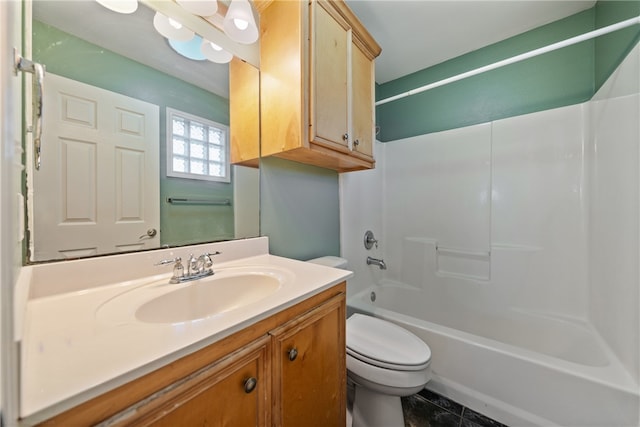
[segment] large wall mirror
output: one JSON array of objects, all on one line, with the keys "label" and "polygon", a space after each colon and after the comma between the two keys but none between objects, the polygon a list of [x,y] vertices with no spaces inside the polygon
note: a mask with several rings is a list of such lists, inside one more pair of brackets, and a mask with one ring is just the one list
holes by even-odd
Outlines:
[{"label": "large wall mirror", "polygon": [[[27,171],[27,262],[58,260],[259,236],[259,168],[228,165],[230,148],[229,121],[229,66],[200,58],[190,59],[178,53],[153,27],[155,11],[141,3],[133,14],[119,14],[105,8],[95,1],[62,1],[43,0],[32,2],[32,54],[34,61],[45,64],[44,104],[41,165],[38,171],[31,163]],[[194,174],[171,173],[174,169]]]}]

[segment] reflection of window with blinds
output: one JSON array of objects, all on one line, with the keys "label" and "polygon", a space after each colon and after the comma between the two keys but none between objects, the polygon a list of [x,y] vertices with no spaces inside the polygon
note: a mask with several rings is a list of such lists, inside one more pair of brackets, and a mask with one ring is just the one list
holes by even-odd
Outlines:
[{"label": "reflection of window with blinds", "polygon": [[167,108],[167,176],[213,181],[230,182],[229,154],[228,145],[228,127],[212,121],[175,110]]}]

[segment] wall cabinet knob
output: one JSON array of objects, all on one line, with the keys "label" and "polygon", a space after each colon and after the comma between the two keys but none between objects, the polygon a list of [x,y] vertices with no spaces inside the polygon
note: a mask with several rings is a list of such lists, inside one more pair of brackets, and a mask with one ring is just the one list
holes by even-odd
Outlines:
[{"label": "wall cabinet knob", "polygon": [[354,140],[353,144],[354,146],[358,146],[360,142],[359,143],[359,139],[355,139],[357,140]]},{"label": "wall cabinet knob", "polygon": [[298,353],[297,349],[294,347],[295,348],[291,348],[288,352],[288,357],[290,361],[294,361],[297,357]]},{"label": "wall cabinet knob", "polygon": [[348,137],[348,133],[344,133],[342,137],[343,141],[348,141],[349,135]]},{"label": "wall cabinet knob", "polygon": [[256,388],[257,384],[257,380],[255,377],[251,377],[247,379],[246,379],[244,383],[244,389],[246,393],[250,393]]}]

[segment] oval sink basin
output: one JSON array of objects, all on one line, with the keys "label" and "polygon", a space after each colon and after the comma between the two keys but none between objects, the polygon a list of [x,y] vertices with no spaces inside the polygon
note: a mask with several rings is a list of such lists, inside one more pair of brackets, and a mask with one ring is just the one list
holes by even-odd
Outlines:
[{"label": "oval sink basin", "polygon": [[244,306],[260,300],[276,291],[280,286],[280,282],[276,277],[260,274],[244,274],[240,275],[216,278],[215,275],[188,283],[184,283],[182,287],[157,297],[141,305],[135,312],[135,317],[142,322],[153,323],[176,323],[205,318]]},{"label": "oval sink basin", "polygon": [[182,283],[168,284],[169,279],[142,281],[140,285],[121,293],[102,304],[96,311],[96,318],[100,321],[113,325],[137,322],[157,324],[173,324],[199,320],[221,315],[225,313],[257,303],[276,293],[293,280],[293,273],[284,269],[267,266],[237,266],[218,269],[213,276]]}]

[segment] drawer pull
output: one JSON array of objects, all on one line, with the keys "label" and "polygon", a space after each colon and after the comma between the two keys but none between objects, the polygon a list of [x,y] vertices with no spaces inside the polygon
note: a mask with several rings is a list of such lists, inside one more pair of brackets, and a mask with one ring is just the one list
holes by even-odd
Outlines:
[{"label": "drawer pull", "polygon": [[294,361],[297,357],[298,353],[297,349],[294,347],[288,351],[288,357],[290,361]]},{"label": "drawer pull", "polygon": [[251,377],[247,379],[246,379],[244,383],[244,389],[246,393],[251,393],[256,387],[257,383],[257,379],[255,377]]}]

